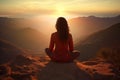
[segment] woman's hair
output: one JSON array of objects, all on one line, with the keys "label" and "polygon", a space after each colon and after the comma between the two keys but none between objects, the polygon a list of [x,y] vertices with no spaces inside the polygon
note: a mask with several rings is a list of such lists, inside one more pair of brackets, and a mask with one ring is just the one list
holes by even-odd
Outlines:
[{"label": "woman's hair", "polygon": [[64,17],[59,17],[57,20],[56,24],[56,28],[58,33],[58,35],[61,41],[62,40],[64,42],[68,40],[69,34],[69,29],[67,21]]}]

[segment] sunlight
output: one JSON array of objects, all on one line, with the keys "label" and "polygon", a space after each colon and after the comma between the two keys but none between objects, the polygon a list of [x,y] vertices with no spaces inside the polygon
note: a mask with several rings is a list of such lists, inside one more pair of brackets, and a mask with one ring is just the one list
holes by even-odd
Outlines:
[{"label": "sunlight", "polygon": [[56,6],[55,13],[53,15],[54,18],[61,17],[59,16],[67,17],[67,13],[65,11],[65,7],[63,6]]},{"label": "sunlight", "polygon": [[53,16],[47,15],[37,15],[39,16],[32,17],[31,20],[34,25],[34,27],[33,28],[40,31],[42,33],[49,37],[51,34],[52,33],[56,31],[55,27],[56,19],[56,18],[51,17]]}]

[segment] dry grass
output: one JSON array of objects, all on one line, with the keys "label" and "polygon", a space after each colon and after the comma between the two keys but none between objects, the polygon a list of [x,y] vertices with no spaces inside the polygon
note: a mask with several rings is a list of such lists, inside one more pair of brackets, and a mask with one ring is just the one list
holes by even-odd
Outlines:
[{"label": "dry grass", "polygon": [[118,47],[108,47],[100,49],[100,50],[97,55],[98,56],[103,58],[107,60],[108,61],[112,62],[115,66],[120,68],[120,46]]}]

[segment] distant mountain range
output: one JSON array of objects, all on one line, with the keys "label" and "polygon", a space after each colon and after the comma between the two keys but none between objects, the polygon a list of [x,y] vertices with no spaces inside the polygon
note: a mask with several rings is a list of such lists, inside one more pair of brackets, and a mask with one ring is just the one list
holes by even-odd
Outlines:
[{"label": "distant mountain range", "polygon": [[86,38],[87,37],[89,36],[87,35],[93,34],[93,33],[107,28],[113,25],[114,24],[119,23],[120,21],[120,15],[113,17],[95,17],[95,16],[81,17],[73,18],[69,20],[70,30],[73,34],[75,37],[76,39],[77,37],[77,42]]},{"label": "distant mountain range", "polygon": [[81,54],[80,58],[84,60],[84,59],[88,59],[94,57],[96,54],[101,48],[108,47],[112,46],[112,47],[116,46],[120,46],[120,23],[116,23],[118,24],[115,24],[108,28],[95,33],[91,35],[75,47],[80,50]]},{"label": "distant mountain range", "polygon": [[[4,39],[11,42],[12,43],[16,45],[25,49],[38,50],[44,50],[45,47],[48,47],[49,43],[49,37],[51,37],[47,35],[47,37],[43,32],[48,33],[50,36],[50,32],[47,32],[50,31],[51,30],[50,27],[48,27],[50,29],[47,29],[49,31],[44,31],[46,30],[41,29],[42,33],[41,31],[40,33],[40,27],[43,26],[41,27],[46,26],[43,28],[46,28],[47,25],[50,26],[52,24],[50,23],[43,23],[47,21],[43,20],[43,22],[41,18],[41,20],[37,20],[33,21],[28,19],[18,18],[14,18],[0,17],[0,38]],[[82,17],[73,18],[69,20],[68,20],[70,28],[70,30],[73,35],[75,45],[79,44],[85,40],[88,36],[98,31],[106,29],[112,25],[117,23],[120,22],[120,15],[113,17],[94,17],[96,16]],[[39,29],[39,31],[35,29],[33,29],[37,26]],[[46,25],[43,25],[44,24]]]},{"label": "distant mountain range", "polygon": [[0,17],[0,39],[1,37],[4,41],[5,40],[9,41],[17,46],[21,47],[25,49],[38,50],[39,50],[43,49],[44,46],[44,49],[46,45],[48,41],[49,40],[47,40],[45,35],[39,31],[28,26],[33,26],[29,24],[32,24],[24,19],[18,18],[10,18]]}]

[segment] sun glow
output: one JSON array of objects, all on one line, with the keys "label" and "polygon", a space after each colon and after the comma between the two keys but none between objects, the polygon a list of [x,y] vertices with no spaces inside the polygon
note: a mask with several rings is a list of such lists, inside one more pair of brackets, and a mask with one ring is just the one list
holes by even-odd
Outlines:
[{"label": "sun glow", "polygon": [[66,10],[64,6],[56,6],[55,13],[54,11],[53,17],[56,18],[61,16],[66,17],[67,17],[67,15]]}]

